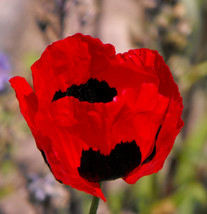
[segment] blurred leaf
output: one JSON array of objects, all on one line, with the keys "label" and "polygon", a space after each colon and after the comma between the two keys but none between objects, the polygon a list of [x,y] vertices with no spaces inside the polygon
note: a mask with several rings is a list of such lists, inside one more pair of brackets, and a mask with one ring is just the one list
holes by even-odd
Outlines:
[{"label": "blurred leaf", "polygon": [[195,171],[196,173],[197,164],[207,156],[202,152],[207,138],[207,116],[205,115],[196,126],[192,132],[188,135],[186,139],[183,143],[183,147],[181,152],[180,153],[179,166],[177,171],[176,180],[178,185],[183,184],[181,183],[189,182],[195,178],[196,174]]},{"label": "blurred leaf", "polygon": [[131,191],[135,193],[134,194],[137,199],[137,206],[140,211],[141,214],[146,214],[150,213],[153,206],[157,201],[159,201],[158,195],[160,192],[159,187],[157,183],[157,174],[151,174],[153,175],[146,176],[140,179],[136,184],[131,187]]},{"label": "blurred leaf", "polygon": [[111,212],[115,214],[119,214],[122,208],[122,203],[121,203],[123,199],[124,195],[124,192],[121,188],[120,191],[116,192],[110,192],[110,194],[108,196],[108,202]]},{"label": "blurred leaf", "polygon": [[14,191],[13,187],[11,185],[7,185],[3,187],[0,189],[0,200],[7,196]]},{"label": "blurred leaf", "polygon": [[181,83],[186,85],[186,89],[189,90],[190,86],[191,88],[193,84],[203,78],[207,76],[207,61],[205,61],[201,63],[191,67],[189,71],[188,69],[188,73],[187,71],[181,78],[180,81]]},{"label": "blurred leaf", "polygon": [[201,157],[203,147],[207,139],[207,116],[205,115],[200,121],[191,133],[189,133],[189,134],[184,142],[184,147],[185,151],[182,156],[186,156],[184,157],[190,160],[190,161],[195,163],[197,161],[196,157]]},{"label": "blurred leaf", "polygon": [[176,209],[175,203],[170,199],[166,199],[159,201],[153,208],[151,214],[174,214]]},{"label": "blurred leaf", "polygon": [[196,61],[199,51],[200,46],[199,45],[200,43],[200,39],[202,35],[202,27],[201,22],[202,24],[200,10],[200,5],[198,0],[190,0],[192,1],[186,0],[181,0],[185,7],[187,12],[187,18],[189,19],[193,29],[192,28],[192,33],[190,37],[190,40],[188,44],[188,49],[187,51],[188,55],[194,63]]},{"label": "blurred leaf", "polygon": [[0,170],[2,174],[6,175],[11,173],[15,171],[16,170],[15,165],[11,162],[13,161],[8,160],[4,160],[4,162],[3,160],[0,166]]},{"label": "blurred leaf", "polygon": [[178,211],[175,213],[180,214],[186,213],[190,214],[194,214],[196,212],[194,212],[197,205],[201,205],[201,204],[205,203],[205,202],[207,198],[207,194],[205,190],[201,184],[197,182],[192,182],[186,185],[187,184],[185,184],[174,194],[172,198],[177,205]]},{"label": "blurred leaf", "polygon": [[39,59],[39,54],[32,52],[28,52],[28,53],[24,55],[23,62],[26,67],[26,69],[30,68],[33,63]]}]

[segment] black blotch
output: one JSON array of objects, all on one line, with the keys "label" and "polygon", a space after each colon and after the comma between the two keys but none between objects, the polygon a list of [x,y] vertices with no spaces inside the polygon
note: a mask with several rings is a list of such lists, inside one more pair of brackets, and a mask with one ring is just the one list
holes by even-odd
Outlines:
[{"label": "black blotch", "polygon": [[154,157],[156,153],[156,142],[159,134],[162,126],[160,125],[156,134],[155,139],[155,144],[152,152],[151,153],[142,163],[143,164],[149,163]]},{"label": "black blotch", "polygon": [[110,88],[106,81],[102,81],[100,82],[96,79],[91,78],[84,84],[77,85],[73,85],[66,90],[66,92],[63,92],[60,90],[56,92],[52,100],[53,101],[57,100],[66,96],[72,96],[78,99],[80,100],[78,101],[87,101],[91,103],[97,103],[101,102],[106,103],[112,101],[113,99],[117,94],[117,92],[115,88]]},{"label": "black blotch", "polygon": [[[49,168],[51,172],[52,172],[51,168],[48,162],[44,151],[42,150],[40,150],[40,151],[45,162]],[[60,180],[56,179],[59,183],[64,183]]]},{"label": "black blotch", "polygon": [[52,100],[52,102],[56,100],[60,99],[66,96],[67,96],[66,92],[62,92],[60,89],[59,91],[55,92],[55,94]]},{"label": "black blotch", "polygon": [[78,169],[80,176],[86,179],[91,182],[99,182],[108,180],[112,180],[125,176],[129,173],[139,165],[141,161],[141,154],[140,150],[135,141],[133,141],[129,143],[125,143],[121,142],[121,143],[116,145],[116,147],[112,150],[110,154],[106,156],[99,153],[101,152],[97,151],[93,151],[90,147],[90,149],[86,151],[82,151],[81,163],[79,168]]}]

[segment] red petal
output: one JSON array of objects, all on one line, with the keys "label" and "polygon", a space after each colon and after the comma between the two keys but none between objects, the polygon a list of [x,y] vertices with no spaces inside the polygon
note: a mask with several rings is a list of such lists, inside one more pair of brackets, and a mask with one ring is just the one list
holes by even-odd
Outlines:
[{"label": "red petal", "polygon": [[123,178],[126,182],[131,184],[135,183],[138,179],[146,175],[147,175],[158,172],[163,166],[164,162],[171,150],[175,139],[184,124],[181,118],[180,119],[183,107],[181,100],[175,101],[176,100],[171,100],[168,111],[166,115],[156,143],[156,153],[153,159],[153,160],[148,163],[141,165],[124,178]]},{"label": "red petal", "polygon": [[77,189],[93,195],[100,198],[105,201],[105,198],[102,192],[98,183],[89,182],[81,177],[80,176],[77,169],[80,165],[80,158],[82,151],[84,143],[80,145],[76,138],[76,136],[72,136],[68,130],[63,128],[57,127],[57,125],[51,121],[44,120],[44,118],[41,119],[39,114],[37,119],[40,119],[38,129],[43,130],[44,128],[44,136],[40,133],[35,134],[35,138],[36,142],[39,149],[44,152],[45,156],[53,174],[54,174],[55,178],[60,181],[67,185],[69,185]]},{"label": "red petal", "polygon": [[84,36],[81,34],[76,34],[59,41],[54,43],[46,48],[40,59],[32,65],[33,81],[35,93],[37,94],[38,100],[40,100],[40,105],[44,107],[51,102],[56,91],[60,90],[64,91],[73,84],[79,85],[79,84],[87,82],[87,80],[93,77],[94,73],[102,72],[104,67],[108,64],[108,60],[115,57],[115,51],[113,46],[109,44],[105,45],[99,39],[95,39],[89,36]]},{"label": "red petal", "polygon": [[[169,99],[163,96],[159,95],[154,91],[150,91],[150,87],[154,88],[149,83],[148,88],[150,93],[148,97],[152,97],[154,95],[155,101],[151,100],[151,104],[148,99],[143,99],[146,91],[144,91],[140,98],[143,98],[141,102],[138,95],[137,103],[135,101],[131,108],[130,96],[126,96],[130,99],[124,102],[128,104],[128,108],[125,107],[123,111],[117,116],[113,118],[117,119],[111,124],[110,128],[108,128],[112,130],[111,138],[114,145],[118,142],[122,141],[124,142],[128,141],[129,142],[135,140],[140,149],[142,156],[142,161],[148,156],[149,152],[153,149],[154,145],[154,141],[157,131],[163,120],[168,106]],[[141,108],[143,104],[143,108],[147,103],[152,105],[145,110]],[[143,89],[147,89],[147,85],[143,85]]]},{"label": "red petal", "polygon": [[141,48],[143,49],[130,50],[130,51],[123,54],[118,54],[117,57],[120,61],[121,62],[129,62],[135,65],[139,68],[140,67],[142,67],[145,72],[154,74],[155,73],[159,79],[159,93],[165,96],[176,99],[179,99],[180,95],[178,88],[173,79],[173,77],[171,73],[169,68],[164,61],[162,56],[160,56],[158,52],[153,50],[147,49]]},{"label": "red petal", "polygon": [[34,121],[34,117],[38,109],[37,105],[37,100],[36,96],[33,91],[31,87],[24,78],[17,76],[10,79],[11,86],[12,86],[16,93],[17,98],[19,101],[20,108],[21,112],[28,124],[30,128],[34,130],[35,126]]}]

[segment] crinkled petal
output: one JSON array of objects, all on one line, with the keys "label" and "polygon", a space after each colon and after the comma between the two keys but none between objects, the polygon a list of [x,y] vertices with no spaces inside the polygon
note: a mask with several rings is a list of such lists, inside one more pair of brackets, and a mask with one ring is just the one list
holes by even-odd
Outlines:
[{"label": "crinkled petal", "polygon": [[48,46],[42,55],[41,58],[32,65],[33,82],[35,93],[37,94],[38,100],[41,100],[40,105],[44,107],[51,102],[56,91],[60,90],[65,91],[70,86],[74,84],[78,85],[85,82],[92,77],[93,77],[94,73],[102,72],[104,67],[106,67],[110,58],[115,58],[115,51],[113,46],[109,44],[104,44],[98,39],[94,39],[89,36],[84,36],[81,34],[76,34],[66,38],[57,42],[55,42]]},{"label": "crinkled petal", "polygon": [[169,68],[164,61],[162,55],[161,57],[157,51],[143,48],[139,49],[131,50],[130,51],[122,54],[117,54],[117,57],[120,61],[124,63],[128,62],[137,66],[137,70],[139,68],[143,68],[143,72],[144,71],[148,73],[156,74],[159,80],[159,93],[165,96],[176,99],[179,99],[180,95],[178,88],[178,87],[174,81],[171,73]]}]

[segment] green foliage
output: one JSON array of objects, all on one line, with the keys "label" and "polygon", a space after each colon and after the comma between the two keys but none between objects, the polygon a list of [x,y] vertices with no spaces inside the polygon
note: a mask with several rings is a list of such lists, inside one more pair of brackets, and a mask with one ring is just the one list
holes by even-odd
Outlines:
[{"label": "green foliage", "polygon": [[108,201],[109,206],[112,213],[117,214],[119,214],[121,212],[122,208],[122,202],[124,197],[124,193],[123,189],[118,190],[120,191],[109,192],[111,193],[109,194],[107,199]]},{"label": "green foliage", "polygon": [[177,213],[180,214],[186,213],[190,214],[194,214],[197,206],[202,206],[200,205],[204,204],[207,199],[207,194],[203,186],[198,182],[191,182],[187,184],[183,184],[183,186],[179,188],[177,192],[172,197],[177,206]]},{"label": "green foliage", "polygon": [[7,161],[3,161],[0,165],[0,172],[5,175],[7,175],[15,172],[16,169],[14,163],[12,161],[8,160]]},{"label": "green foliage", "polygon": [[205,115],[199,122],[192,132],[191,132],[183,143],[182,150],[180,151],[179,164],[179,165],[176,178],[176,183],[179,184],[190,182],[195,179],[196,179],[197,175],[196,173],[198,168],[199,164],[205,163],[207,160],[207,156],[206,156],[204,148],[207,140],[207,116]]},{"label": "green foliage", "polygon": [[4,198],[14,191],[13,187],[11,185],[8,185],[4,186],[4,187],[0,189],[0,200]]},{"label": "green foliage", "polygon": [[26,69],[30,68],[30,67],[34,62],[38,60],[39,56],[39,54],[38,53],[30,52],[26,54],[23,59],[23,64],[25,65]]}]

